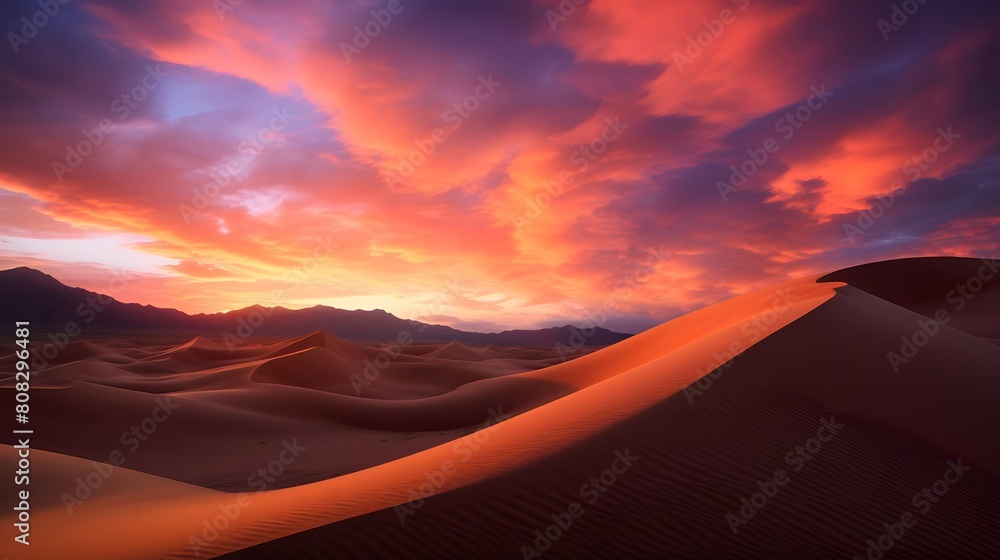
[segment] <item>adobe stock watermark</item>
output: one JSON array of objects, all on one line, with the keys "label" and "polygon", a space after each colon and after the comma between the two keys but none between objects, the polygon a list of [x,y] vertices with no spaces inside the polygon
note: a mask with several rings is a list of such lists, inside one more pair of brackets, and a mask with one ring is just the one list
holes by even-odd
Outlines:
[{"label": "adobe stock watermark", "polygon": [[[938,127],[937,134],[931,144],[918,153],[905,160],[899,170],[908,177],[910,182],[918,180],[940,158],[941,154],[949,151],[962,135],[952,132],[952,126],[945,127]],[[894,205],[897,196],[904,194],[908,189],[908,184],[900,180],[895,180],[889,185],[890,189],[886,195],[876,197],[870,208],[860,211],[853,223],[849,221],[843,224],[843,230],[846,236],[845,240],[853,244],[856,238],[863,236],[886,211]]]},{"label": "adobe stock watermark", "polygon": [[[764,140],[759,147],[745,150],[748,158],[741,163],[738,168],[734,164],[729,167],[732,171],[728,182],[719,181],[715,184],[724,202],[728,201],[729,194],[736,192],[754,175],[769,161],[771,156],[778,152],[782,146],[781,141],[772,136]],[[790,141],[794,136],[833,96],[835,92],[827,91],[824,84],[810,87],[811,93],[803,103],[777,120],[773,127],[781,136],[784,142]]]},{"label": "adobe stock watermark", "polygon": [[76,486],[72,493],[64,492],[61,497],[62,502],[69,514],[73,514],[75,509],[97,493],[107,479],[111,477],[116,467],[124,465],[128,454],[134,453],[158,430],[159,425],[167,421],[180,406],[168,396],[158,397],[155,401],[156,405],[148,416],[121,434],[120,441],[125,450],[117,449],[110,452],[105,462],[91,461],[92,471],[84,476],[75,478]]},{"label": "adobe stock watermark", "polygon": [[599,308],[586,311],[586,319],[581,323],[580,328],[571,327],[567,343],[557,342],[554,347],[563,363],[575,354],[585,345],[588,339],[596,334],[599,327],[603,327],[614,316],[618,313],[618,300],[629,300],[636,289],[647,283],[655,272],[657,264],[665,262],[672,254],[665,252],[661,244],[657,249],[647,249],[649,255],[644,263],[624,276],[615,284],[613,292],[603,300]]},{"label": "adobe stock watermark", "polygon": [[[709,20],[703,20],[703,30],[694,35],[689,35],[686,39],[686,46],[683,53],[674,50],[672,57],[676,67],[679,71],[683,71],[684,66],[691,64],[705,52],[725,30],[727,26],[736,21],[738,13],[731,9],[727,8],[721,10],[717,18]],[[744,11],[750,6],[750,0],[731,0],[733,4],[737,5],[739,11]]]},{"label": "adobe stock watermark", "polygon": [[179,204],[178,209],[186,224],[191,224],[191,219],[203,213],[211,202],[220,196],[224,190],[233,185],[248,172],[250,164],[262,153],[265,148],[276,140],[280,132],[284,131],[294,116],[289,113],[287,107],[273,108],[267,126],[262,127],[252,134],[246,136],[237,148],[238,155],[227,159],[222,165],[212,168],[208,174],[211,180],[202,187],[192,189],[193,196],[190,204]]},{"label": "adobe stock watermark", "polygon": [[383,180],[390,189],[406,180],[435,153],[438,147],[449,139],[451,135],[458,131],[464,123],[468,119],[502,86],[502,82],[495,80],[492,74],[478,76],[477,84],[471,93],[455,103],[442,114],[442,118],[449,127],[435,127],[427,137],[415,139],[413,143],[415,148],[409,152],[400,156],[395,169],[383,172]]},{"label": "adobe stock watermark", "polygon": [[[747,525],[769,502],[777,496],[781,488],[789,484],[791,478],[785,469],[777,469],[767,481],[758,481],[756,485],[758,490],[748,497],[741,497],[740,502],[741,506],[736,513],[728,513],[725,518],[733,534],[736,535],[742,525]],[[821,418],[821,426],[817,429],[815,437],[808,439],[804,445],[797,446],[785,455],[785,462],[793,473],[797,473],[803,469],[807,463],[815,458],[822,451],[823,444],[831,441],[845,425],[837,423],[833,415],[829,419]]]},{"label": "adobe stock watermark", "polygon": [[[83,163],[84,159],[91,155],[105,140],[107,136],[115,130],[115,124],[110,117],[105,117],[98,122],[98,126],[92,129],[83,129],[81,133],[83,138],[74,145],[66,145],[66,154],[62,161],[56,160],[51,161],[51,168],[57,180],[62,183],[65,175],[71,173]],[[134,109],[138,108],[141,103],[146,100],[151,92],[157,89],[169,72],[162,71],[158,65],[146,65],[146,73],[137,85],[113,100],[110,105],[110,111],[117,116],[119,121],[123,121],[129,117]]]},{"label": "adobe stock watermark", "polygon": [[84,327],[94,322],[97,318],[114,300],[112,295],[118,292],[136,278],[123,269],[113,272],[103,292],[90,296],[79,302],[75,309],[76,318],[66,321],[62,329],[57,331],[49,331],[47,335],[49,340],[40,350],[32,352],[31,367],[33,371],[40,372],[48,367],[49,363],[57,359],[59,355],[74,339],[82,334]]},{"label": "adobe stock watermark", "polygon": [[[383,371],[389,367],[393,360],[402,355],[403,348],[415,342],[413,335],[409,330],[404,329],[398,333],[394,341],[383,346],[378,354],[372,359],[366,358],[364,362],[365,366],[360,373],[353,373],[350,378],[351,383],[357,395],[361,396],[364,389],[372,385],[380,376]],[[427,305],[421,307],[421,312],[416,316],[437,315],[442,310],[450,295],[461,295],[456,279],[452,279],[445,282],[446,291]],[[428,325],[423,323],[414,331],[418,334],[422,334]]]},{"label": "adobe stock watermark", "polygon": [[685,387],[684,393],[689,405],[693,405],[695,398],[701,396],[735,363],[734,358],[773,330],[780,317],[790,309],[792,305],[799,297],[792,293],[790,288],[776,290],[774,298],[769,308],[748,318],[741,324],[740,333],[749,343],[744,344],[744,339],[732,340],[728,348],[720,352],[713,352],[711,362],[703,368],[699,368],[696,372],[699,376],[695,382]]},{"label": "adobe stock watermark", "polygon": [[[523,559],[539,558],[547,551],[567,532],[571,529],[575,521],[581,518],[586,512],[583,504],[579,501],[573,501],[565,511],[553,512],[549,518],[554,522],[543,529],[536,529],[534,533],[535,538],[531,543],[522,545],[520,549]],[[581,486],[579,493],[581,500],[591,505],[596,504],[618,481],[620,476],[626,473],[640,458],[631,454],[630,449],[626,447],[624,451],[616,449],[615,456],[609,467],[596,476],[591,478]]]},{"label": "adobe stock watermark", "polygon": [[19,54],[21,47],[27,44],[60,13],[61,7],[68,4],[71,0],[39,0],[37,3],[39,10],[28,16],[21,17],[21,22],[20,35],[14,31],[8,31],[7,37],[15,54]]},{"label": "adobe stock watermark", "polygon": [[247,485],[256,489],[257,492],[262,492],[279,477],[285,473],[287,467],[291,465],[308,448],[298,445],[297,438],[293,438],[290,442],[286,440],[281,443],[283,447],[276,458],[263,467],[258,468],[255,472],[250,475],[247,480]]},{"label": "adobe stock watermark", "polygon": [[589,2],[589,0],[561,0],[557,5],[555,10],[550,8],[546,10],[545,15],[552,31],[556,30],[559,24],[564,23],[573,15],[576,13],[578,8],[583,6]]},{"label": "adobe stock watermark", "polygon": [[511,220],[518,233],[522,233],[524,229],[534,222],[565,190],[575,179],[574,173],[581,173],[591,166],[601,156],[606,153],[612,144],[619,139],[629,125],[621,122],[620,117],[616,115],[615,119],[605,118],[603,128],[600,134],[592,140],[574,150],[569,157],[570,168],[564,169],[558,173],[556,181],[542,183],[543,189],[532,198],[525,197],[525,209],[523,214],[512,214]]},{"label": "adobe stock watermark", "polygon": [[887,360],[895,373],[899,373],[902,367],[907,364],[940,333],[942,326],[951,322],[952,317],[951,313],[960,311],[981,292],[1000,274],[1000,262],[994,257],[990,259],[983,259],[977,274],[972,276],[949,291],[945,298],[946,302],[951,304],[951,311],[945,307],[937,309],[932,317],[918,319],[917,328],[911,335],[901,337],[901,345],[898,351],[891,351],[887,353]]},{"label": "adobe stock watermark", "polygon": [[351,42],[341,41],[340,48],[346,62],[351,63],[352,57],[358,55],[371,44],[394,19],[398,15],[404,10],[405,6],[401,0],[389,0],[383,9],[374,9],[370,11],[371,19],[361,26],[354,26],[355,33]]},{"label": "adobe stock watermark", "polygon": [[[198,535],[189,535],[188,542],[191,550],[195,557],[201,558],[205,549],[218,539],[244,511],[252,505],[252,499],[248,493],[244,492],[239,494],[234,498],[218,506],[219,512],[209,519],[204,519],[202,523],[202,532]],[[279,477],[286,472],[287,467],[295,462],[307,448],[297,444],[297,437],[290,442],[285,439],[282,443],[282,448],[277,457],[266,465],[259,468],[248,477],[247,484],[256,489],[254,493],[262,492]]]},{"label": "adobe stock watermark", "polygon": [[289,294],[300,288],[303,281],[318,269],[319,265],[333,255],[334,250],[341,245],[333,240],[330,234],[323,238],[318,238],[311,256],[304,259],[285,274],[284,280],[289,283],[284,288],[272,290],[268,295],[267,306],[259,305],[246,315],[238,318],[235,330],[235,334],[228,331],[224,333],[222,337],[230,353],[235,352],[236,348],[245,343],[265,322],[274,312],[275,308],[287,299]]},{"label": "adobe stock watermark", "polygon": [[455,459],[447,459],[443,461],[438,469],[434,471],[426,471],[422,474],[426,480],[416,487],[411,487],[408,495],[409,501],[394,508],[401,525],[404,525],[408,516],[415,515],[417,511],[425,505],[425,500],[443,487],[449,478],[457,473],[460,465],[469,461],[475,453],[482,448],[495,432],[501,428],[501,423],[512,416],[502,412],[502,406],[498,410],[488,409],[488,417],[478,429],[468,436],[461,438],[453,445],[452,449]]},{"label": "adobe stock watermark", "polygon": [[[363,390],[379,378],[382,372],[389,367],[393,360],[402,355],[403,348],[415,342],[412,335],[407,329],[398,333],[394,342],[383,346],[374,358],[367,358],[363,361],[365,366],[360,373],[353,373],[350,378],[351,383],[356,395],[361,396]],[[417,331],[422,332],[427,328],[422,325]]]},{"label": "adobe stock watermark", "polygon": [[[947,462],[947,467],[942,477],[920,491],[913,496],[911,502],[921,515],[927,515],[935,504],[939,502],[948,492],[951,487],[959,483],[972,468],[962,464],[961,458]],[[864,556],[857,554],[853,556],[852,560],[880,560],[904,537],[908,529],[915,527],[919,519],[912,511],[906,511],[900,515],[899,520],[893,523],[883,523],[885,533],[866,541],[867,547]]]},{"label": "adobe stock watermark", "polygon": [[905,0],[899,4],[893,4],[890,16],[888,20],[884,19],[877,20],[876,24],[886,43],[889,39],[891,33],[896,32],[909,21],[911,16],[915,15],[919,10],[928,0]]},{"label": "adobe stock watermark", "polygon": [[220,21],[224,21],[226,14],[234,12],[236,8],[242,5],[244,0],[212,0],[212,5]]}]

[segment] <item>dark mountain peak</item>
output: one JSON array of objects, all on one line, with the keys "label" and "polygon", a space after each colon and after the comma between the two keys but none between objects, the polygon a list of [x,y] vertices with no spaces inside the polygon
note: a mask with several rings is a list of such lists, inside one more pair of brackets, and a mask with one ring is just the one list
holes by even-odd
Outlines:
[{"label": "dark mountain peak", "polygon": [[26,266],[22,266],[6,270],[0,271],[0,281],[28,281],[42,284],[48,286],[66,286],[53,277],[41,271]]},{"label": "dark mountain peak", "polygon": [[15,275],[25,273],[32,273],[45,274],[33,269],[26,266],[21,266],[10,269],[0,271],[0,275]]}]

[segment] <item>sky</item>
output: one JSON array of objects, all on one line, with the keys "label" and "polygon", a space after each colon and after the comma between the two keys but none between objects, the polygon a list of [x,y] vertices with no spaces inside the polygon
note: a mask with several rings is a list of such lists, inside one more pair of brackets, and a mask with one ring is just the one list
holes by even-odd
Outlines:
[{"label": "sky", "polygon": [[635,333],[686,312],[789,279],[883,259],[930,255],[993,256],[1000,238],[1000,74],[1000,4],[989,1],[590,0],[477,2],[454,0],[315,1],[231,0],[74,1],[6,1],[0,9],[6,44],[0,46],[0,269],[29,265],[73,285],[132,301],[196,313],[224,311],[256,304],[300,308],[321,304],[350,309],[384,309],[399,316],[483,332],[579,323],[587,318],[613,330]]}]

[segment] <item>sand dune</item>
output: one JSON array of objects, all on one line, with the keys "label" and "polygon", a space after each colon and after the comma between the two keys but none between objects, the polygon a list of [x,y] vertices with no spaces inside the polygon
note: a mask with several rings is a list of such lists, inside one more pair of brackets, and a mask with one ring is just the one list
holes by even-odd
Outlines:
[{"label": "sand dune", "polygon": [[[475,348],[456,343],[398,348],[362,347],[324,333],[230,351],[221,343],[201,338],[165,348],[128,347],[122,340],[92,341],[74,350],[75,359],[41,372],[32,396],[39,417],[33,457],[33,558],[301,558],[849,558],[860,555],[908,511],[917,523],[891,539],[886,558],[986,559],[1000,549],[1000,417],[1000,346],[995,344],[1000,281],[986,285],[956,311],[948,292],[975,274],[982,262],[966,259],[921,259],[883,263],[787,282],[694,312],[611,346],[561,364],[553,349]],[[62,495],[71,493],[117,449],[126,460],[69,514]],[[122,443],[122,432],[142,423],[168,397],[175,408],[134,451]],[[771,487],[775,492],[747,519],[739,513],[743,503]],[[277,463],[281,471],[263,488],[254,471]],[[922,328],[928,339],[911,353],[900,348]],[[926,325],[941,308],[955,315],[947,324]],[[936,482],[945,494],[913,499]],[[956,480],[952,461],[972,468]],[[0,399],[11,389],[10,375],[3,377]],[[10,463],[14,450],[6,444],[0,451]],[[900,352],[905,364],[887,357]]]},{"label": "sand dune", "polygon": [[441,348],[426,355],[426,357],[431,357],[441,359],[472,361],[480,361],[490,359],[502,358],[504,353],[486,348],[473,348],[456,341],[449,343]]},{"label": "sand dune", "polygon": [[977,336],[1000,342],[1000,321],[995,320],[1000,311],[1000,291],[997,287],[1000,272],[999,261],[941,257],[902,259],[849,268],[826,275],[820,280],[829,281],[842,281],[882,299],[928,317],[932,317],[943,310],[949,317],[948,325]]}]

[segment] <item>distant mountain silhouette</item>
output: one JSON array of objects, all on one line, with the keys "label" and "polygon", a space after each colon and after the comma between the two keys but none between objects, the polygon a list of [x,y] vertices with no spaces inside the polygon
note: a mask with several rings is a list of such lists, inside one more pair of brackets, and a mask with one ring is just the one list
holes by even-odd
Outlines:
[{"label": "distant mountain silhouette", "polygon": [[215,336],[229,335],[242,339],[252,336],[297,336],[323,330],[342,338],[358,340],[393,342],[404,332],[415,342],[442,342],[447,341],[504,346],[552,346],[560,343],[571,347],[611,345],[632,336],[598,327],[584,332],[570,325],[534,330],[511,330],[498,333],[467,332],[448,327],[399,318],[383,310],[346,310],[320,305],[305,309],[291,310],[281,307],[269,308],[257,305],[224,313],[190,315],[177,310],[117,301],[109,296],[65,285],[49,275],[26,266],[0,272],[0,313],[11,321],[30,321],[33,328],[61,331],[71,322],[85,331],[136,332],[182,332]]}]

